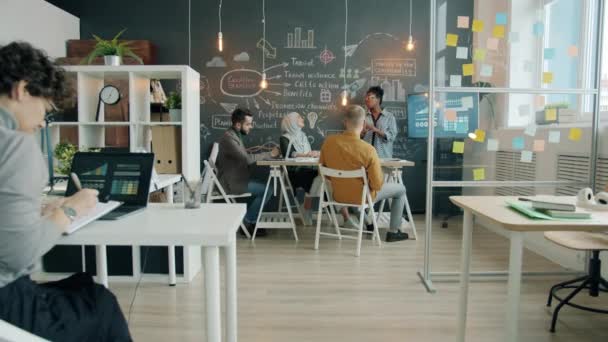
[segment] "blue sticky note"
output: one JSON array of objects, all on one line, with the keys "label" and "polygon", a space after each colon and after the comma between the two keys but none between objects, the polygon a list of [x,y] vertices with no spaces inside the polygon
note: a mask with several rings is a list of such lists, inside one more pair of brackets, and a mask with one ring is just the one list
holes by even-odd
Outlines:
[{"label": "blue sticky note", "polygon": [[507,25],[507,14],[505,13],[497,13],[496,16],[496,24],[499,25]]},{"label": "blue sticky note", "polygon": [[533,32],[535,36],[542,36],[544,33],[544,24],[541,22],[535,22],[533,26]]},{"label": "blue sticky note", "polygon": [[514,137],[512,141],[512,148],[518,150],[523,150],[525,144],[524,137]]},{"label": "blue sticky note", "polygon": [[468,131],[468,123],[464,122],[457,122],[456,125],[456,133],[459,134],[466,134]]},{"label": "blue sticky note", "polygon": [[544,59],[546,60],[550,60],[554,58],[555,54],[555,49],[553,48],[545,48],[544,51]]}]

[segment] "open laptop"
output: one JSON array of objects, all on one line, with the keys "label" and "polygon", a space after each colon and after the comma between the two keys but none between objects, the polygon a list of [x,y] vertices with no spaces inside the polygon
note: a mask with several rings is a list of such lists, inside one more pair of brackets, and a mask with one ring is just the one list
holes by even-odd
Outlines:
[{"label": "open laptop", "polygon": [[[83,188],[95,189],[99,191],[99,200],[103,202],[110,200],[122,202],[122,205],[99,219],[106,220],[114,220],[139,211],[147,207],[149,195],[149,191],[154,159],[154,153],[131,153],[77,152],[73,159],[71,171],[78,175]],[[78,191],[70,178],[66,192],[67,197]]]}]

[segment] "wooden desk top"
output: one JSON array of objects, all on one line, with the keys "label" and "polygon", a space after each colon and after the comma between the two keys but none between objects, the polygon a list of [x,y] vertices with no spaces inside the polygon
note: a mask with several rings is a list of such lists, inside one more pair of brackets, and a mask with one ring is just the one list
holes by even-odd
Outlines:
[{"label": "wooden desk top", "polygon": [[[502,226],[507,230],[518,231],[608,231],[608,212],[592,212],[592,219],[588,220],[575,220],[563,221],[553,220],[531,219],[509,207],[506,203],[507,200],[516,201],[518,197],[506,196],[451,196],[450,201],[460,208],[471,210],[476,216],[480,216]],[[575,197],[553,196],[542,196],[543,200],[558,199],[564,202],[576,202]]]},{"label": "wooden desk top", "polygon": [[246,212],[246,206],[242,204],[201,204],[200,209],[184,209],[184,204],[151,203],[144,210],[118,220],[110,220],[106,221],[98,220],[93,222],[70,235],[64,236],[56,243],[60,245],[137,245],[160,246],[175,245],[188,246],[192,245],[205,246],[223,246],[228,245],[236,240],[236,232]]},{"label": "wooden desk top", "polygon": [[[318,158],[290,158],[288,159],[262,160],[257,162],[257,165],[262,166],[319,166]],[[381,159],[381,165],[384,167],[394,168],[411,167],[415,166],[414,162],[406,160],[390,159]]]}]

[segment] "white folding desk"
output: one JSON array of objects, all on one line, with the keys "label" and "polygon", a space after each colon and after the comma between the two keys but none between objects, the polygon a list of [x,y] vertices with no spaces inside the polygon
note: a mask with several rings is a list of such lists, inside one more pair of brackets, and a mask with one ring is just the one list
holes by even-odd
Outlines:
[{"label": "white folding desk", "polygon": [[227,341],[233,342],[237,341],[237,303],[236,254],[236,233],[247,209],[244,204],[201,204],[201,209],[184,209],[183,204],[150,204],[147,209],[117,221],[96,221],[84,227],[71,235],[62,237],[57,244],[64,245],[95,245],[97,266],[98,281],[107,286],[107,274],[105,245],[120,245],[127,246],[136,245],[159,246],[179,245],[184,246],[202,246],[204,257],[204,282],[206,291],[207,341],[218,342],[222,340],[221,333],[220,276],[219,247],[223,248],[226,259],[226,329]]},{"label": "white folding desk", "polygon": [[[284,159],[275,159],[261,160],[257,162],[257,166],[266,166],[270,167],[270,172],[264,193],[263,202],[268,194],[272,182],[273,185],[273,195],[277,196],[277,183],[278,181],[280,194],[279,212],[269,213],[264,213],[261,207],[256,225],[261,228],[289,228],[293,230],[296,241],[297,239],[294,217],[293,217],[291,201],[288,195],[289,191],[300,216],[302,215],[300,207],[295,196],[295,192],[289,180],[287,167],[296,166],[301,166],[316,167],[320,164],[318,158],[288,158]],[[390,168],[391,170],[386,182],[391,182],[402,183],[402,168],[415,166],[414,162],[406,160],[392,159],[381,159],[381,166],[385,168]],[[379,215],[379,225],[382,221],[388,228],[389,214],[383,219]],[[409,208],[408,203],[408,214],[412,229],[415,229]],[[281,204],[284,199],[287,213],[281,213]]]},{"label": "white folding desk", "polygon": [[[497,196],[451,196],[450,201],[464,210],[463,227],[463,235],[461,257],[460,290],[458,320],[458,328],[457,341],[464,342],[465,338],[471,253],[472,231],[475,217],[479,217],[489,221],[498,228],[506,232],[510,240],[510,247],[507,309],[505,325],[505,341],[518,342],[518,322],[521,280],[522,267],[523,239],[525,232],[557,231],[604,231],[608,229],[608,212],[593,212],[593,220],[572,220],[568,221],[536,220],[530,219],[507,206],[505,200],[517,201],[517,197]],[[560,197],[554,196],[555,200],[576,202],[574,197]],[[543,196],[543,200],[551,200],[551,196]]]}]

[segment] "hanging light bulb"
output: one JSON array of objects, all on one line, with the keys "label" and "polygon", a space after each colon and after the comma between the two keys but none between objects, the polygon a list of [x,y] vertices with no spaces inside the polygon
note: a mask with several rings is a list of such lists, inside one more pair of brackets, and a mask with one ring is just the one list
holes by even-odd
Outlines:
[{"label": "hanging light bulb", "polygon": [[219,32],[218,35],[218,48],[219,52],[222,52],[223,50],[223,37],[222,32]]},{"label": "hanging light bulb", "polygon": [[343,91],[342,96],[342,100],[341,102],[342,106],[346,106],[348,103],[348,96],[347,91]]},{"label": "hanging light bulb", "polygon": [[265,89],[268,87],[268,83],[266,78],[266,74],[264,73],[262,73],[262,79],[260,83],[260,88]]},{"label": "hanging light bulb", "polygon": [[406,50],[409,51],[413,51],[415,46],[414,45],[413,37],[410,34],[408,41],[406,45]]},{"label": "hanging light bulb", "polygon": [[218,12],[218,20],[219,24],[218,35],[218,48],[219,52],[222,52],[223,50],[223,43],[222,24],[222,0],[219,1]]}]

